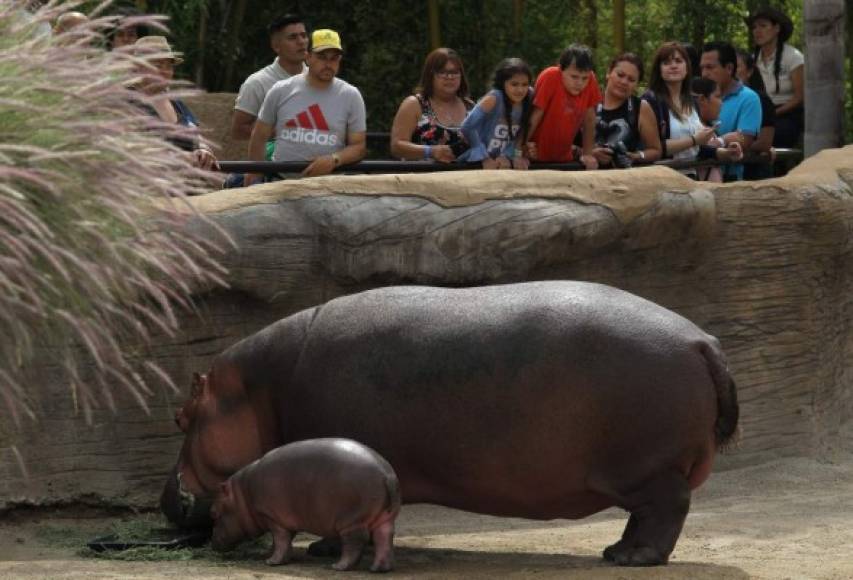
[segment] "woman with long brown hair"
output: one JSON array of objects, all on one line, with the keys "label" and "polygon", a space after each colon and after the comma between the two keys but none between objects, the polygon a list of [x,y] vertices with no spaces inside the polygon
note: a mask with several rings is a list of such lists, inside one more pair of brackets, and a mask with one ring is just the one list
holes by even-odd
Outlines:
[{"label": "woman with long brown hair", "polygon": [[454,50],[447,48],[439,48],[432,51],[427,57],[423,68],[419,85],[414,92],[401,103],[392,125],[390,149],[393,157],[409,160],[432,159],[439,162],[452,162],[468,148],[461,134],[461,126],[467,114],[474,105],[470,97],[462,60]]},{"label": "woman with long brown hair", "polygon": [[[664,157],[668,157],[679,160],[692,160],[698,158],[700,146],[706,145],[716,134],[713,126],[707,127],[702,124],[691,93],[690,81],[693,75],[689,56],[683,45],[677,42],[667,42],[658,49],[655,55],[650,74],[649,90],[641,97],[650,104],[655,115]],[[689,176],[696,178],[695,168],[681,171]]]}]

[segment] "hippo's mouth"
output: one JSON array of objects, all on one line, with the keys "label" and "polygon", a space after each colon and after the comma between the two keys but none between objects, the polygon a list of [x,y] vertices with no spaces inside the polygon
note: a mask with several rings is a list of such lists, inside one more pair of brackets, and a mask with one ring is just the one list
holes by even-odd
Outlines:
[{"label": "hippo's mouth", "polygon": [[213,502],[211,497],[205,496],[197,496],[184,488],[180,471],[176,473],[177,487],[181,512],[181,520],[180,525],[183,527],[210,527],[212,523],[210,515],[210,509]]}]

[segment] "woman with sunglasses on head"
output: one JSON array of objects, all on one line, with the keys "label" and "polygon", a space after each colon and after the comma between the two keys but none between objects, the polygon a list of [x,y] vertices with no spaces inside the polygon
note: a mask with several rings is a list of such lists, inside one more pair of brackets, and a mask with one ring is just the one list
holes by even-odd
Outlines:
[{"label": "woman with sunglasses on head", "polygon": [[428,55],[423,68],[420,83],[415,92],[401,103],[392,125],[390,149],[393,157],[408,160],[433,160],[445,163],[455,161],[468,147],[461,133],[462,123],[474,104],[470,97],[462,60],[456,52],[448,48],[438,48]]}]

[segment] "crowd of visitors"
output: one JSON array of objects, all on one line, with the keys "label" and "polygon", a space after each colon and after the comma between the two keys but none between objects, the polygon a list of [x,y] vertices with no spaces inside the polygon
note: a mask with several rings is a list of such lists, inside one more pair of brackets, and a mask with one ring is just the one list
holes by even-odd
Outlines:
[{"label": "crowd of visitors", "polygon": [[[644,78],[644,62],[632,53],[620,54],[610,62],[602,91],[594,70],[592,50],[574,43],[559,56],[558,63],[535,75],[521,58],[507,58],[496,67],[490,91],[476,103],[471,98],[462,58],[451,48],[438,48],[427,55],[417,87],[399,106],[390,131],[390,153],[397,160],[476,163],[487,169],[527,169],[531,162],[580,162],[585,168],[624,167],[667,159],[686,162],[679,171],[694,179],[722,181],[771,177],[774,147],[797,147],[803,128],[803,55],[788,43],[794,27],[789,17],[775,8],[761,8],[745,19],[755,43],[751,50],[738,50],[726,41],[710,41],[699,49],[680,42],[666,42],[656,51],[650,67],[647,90],[638,97],[637,88]],[[342,165],[354,164],[366,155],[366,111],[360,90],[337,76],[345,52],[338,32],[323,28],[309,35],[304,19],[288,14],[269,25],[269,41],[276,60],[247,78],[239,90],[232,117],[231,138],[248,142],[248,158],[255,161],[308,162],[301,176],[327,175]],[[148,97],[143,106],[161,121],[191,128],[198,124],[186,104],[168,96],[167,89],[179,59],[163,36],[142,36],[130,19],[109,37],[110,49],[124,48],[142,56],[157,52],[147,63],[155,70],[136,89]],[[198,140],[174,139],[175,144],[191,152],[200,168],[216,168],[216,158]],[[65,34],[86,17],[79,13],[67,13],[56,22],[55,34]],[[253,174],[228,176],[226,187],[248,185],[271,178]],[[767,163],[740,164],[744,153],[763,155]],[[725,164],[718,168],[689,162],[713,158]]]}]

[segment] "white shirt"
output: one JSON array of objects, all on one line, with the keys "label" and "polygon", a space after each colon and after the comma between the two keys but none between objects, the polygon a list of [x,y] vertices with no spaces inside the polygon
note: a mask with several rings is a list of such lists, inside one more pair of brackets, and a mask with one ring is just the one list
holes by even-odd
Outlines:
[{"label": "white shirt", "polygon": [[[702,127],[702,123],[699,117],[698,112],[694,109],[685,119],[681,120],[670,110],[670,139],[677,139],[694,136],[698,130]],[[698,157],[699,149],[698,145],[676,153],[672,157],[676,160],[694,160]],[[683,174],[692,176],[696,175],[696,168],[678,170]]]},{"label": "white shirt", "polygon": [[776,107],[790,101],[794,94],[791,72],[804,64],[804,56],[799,50],[786,43],[783,47],[779,77],[779,92],[776,91],[776,79],[774,74],[776,54],[775,50],[767,61],[760,52],[756,64],[762,76],[767,93]]}]

